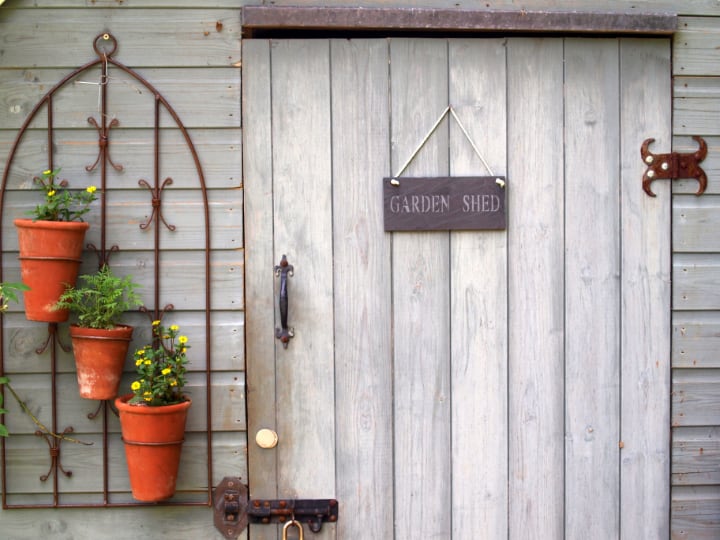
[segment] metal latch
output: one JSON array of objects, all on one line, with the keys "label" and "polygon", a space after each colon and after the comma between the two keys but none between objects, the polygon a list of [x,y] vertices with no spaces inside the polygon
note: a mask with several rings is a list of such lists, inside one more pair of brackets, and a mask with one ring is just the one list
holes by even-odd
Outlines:
[{"label": "metal latch", "polygon": [[233,477],[225,477],[215,489],[213,493],[214,509],[214,525],[223,535],[226,539],[236,539],[248,525],[247,507],[248,499],[248,488],[239,478]]},{"label": "metal latch", "polygon": [[325,522],[335,523],[338,519],[339,513],[339,502],[335,499],[284,499],[278,500],[248,499],[248,488],[238,477],[225,477],[213,492],[214,510],[214,525],[228,539],[234,539],[238,537],[249,523],[256,524],[285,523],[291,520],[303,524],[307,524],[309,529],[315,533],[319,532]]},{"label": "metal latch", "polygon": [[644,162],[648,167],[643,176],[642,185],[645,192],[650,196],[655,197],[649,185],[655,180],[662,179],[684,179],[693,178],[699,181],[699,187],[695,195],[701,195],[707,187],[707,178],[705,173],[699,165],[705,158],[707,154],[707,144],[700,136],[691,137],[700,145],[695,153],[681,153],[675,152],[663,154],[654,154],[649,151],[649,145],[655,140],[651,138],[644,140],[641,149],[641,155]]}]

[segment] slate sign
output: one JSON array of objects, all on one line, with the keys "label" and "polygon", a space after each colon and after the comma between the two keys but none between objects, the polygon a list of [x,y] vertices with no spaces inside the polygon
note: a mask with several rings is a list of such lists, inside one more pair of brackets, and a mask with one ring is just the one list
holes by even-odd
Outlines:
[{"label": "slate sign", "polygon": [[385,231],[486,230],[501,230],[506,228],[505,196],[504,177],[493,176],[489,177],[442,177],[420,178],[400,177],[396,179],[383,178],[384,212]]}]

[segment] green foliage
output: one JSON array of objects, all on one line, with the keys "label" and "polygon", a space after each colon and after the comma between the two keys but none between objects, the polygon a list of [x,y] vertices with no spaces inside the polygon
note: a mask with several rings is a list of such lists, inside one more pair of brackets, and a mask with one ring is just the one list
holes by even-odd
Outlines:
[{"label": "green foliage", "polygon": [[45,200],[44,204],[37,205],[35,209],[27,213],[34,216],[33,221],[83,221],[82,216],[89,211],[89,206],[95,199],[96,186],[90,186],[81,191],[69,191],[67,179],[55,184],[54,180],[61,169],[44,170],[41,177],[34,177],[34,182],[44,194]]},{"label": "green foliage", "polygon": [[[0,313],[6,312],[9,306],[8,301],[18,302],[18,292],[29,290],[29,287],[22,283],[0,283]],[[2,405],[1,401],[0,405]]]},{"label": "green foliage", "polygon": [[58,300],[55,309],[68,309],[77,315],[79,326],[88,328],[103,329],[112,329],[117,325],[120,317],[124,312],[141,305],[142,301],[134,290],[139,286],[134,283],[130,275],[121,278],[114,275],[109,266],[104,265],[96,274],[82,275],[78,279],[85,285],[74,287],[68,287]]},{"label": "green foliage", "polygon": [[[9,434],[7,427],[4,424],[0,423],[0,437],[7,437]],[[3,397],[0,393],[0,414],[6,414],[8,411],[2,407],[3,405]],[[0,377],[0,385],[4,384],[9,383],[9,378],[2,376],[4,377]]]},{"label": "green foliage", "polygon": [[152,322],[153,343],[137,350],[134,356],[138,377],[131,385],[131,389],[134,395],[128,403],[144,404],[150,406],[157,406],[168,405],[184,401],[182,390],[185,384],[186,362],[187,364],[186,352],[189,347],[187,336],[179,335],[179,328],[176,324],[165,329],[159,320]]}]

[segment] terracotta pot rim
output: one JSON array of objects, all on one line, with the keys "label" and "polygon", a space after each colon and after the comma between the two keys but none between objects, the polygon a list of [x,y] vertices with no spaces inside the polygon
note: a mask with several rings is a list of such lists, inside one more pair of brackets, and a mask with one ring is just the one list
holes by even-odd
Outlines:
[{"label": "terracotta pot rim", "polygon": [[152,406],[131,404],[126,403],[135,395],[131,393],[119,396],[113,401],[118,411],[131,413],[146,414],[166,414],[175,409],[189,408],[193,401],[186,395],[184,395],[185,401],[178,403],[169,405],[157,406]]},{"label": "terracotta pot rim", "polygon": [[16,218],[13,222],[16,227],[25,228],[69,228],[71,229],[76,228],[81,228],[85,229],[89,228],[90,224],[84,221],[63,221],[41,220],[34,220],[31,218]]},{"label": "terracotta pot rim", "polygon": [[71,323],[69,327],[71,334],[74,332],[78,333],[82,333],[85,331],[89,331],[89,333],[93,333],[97,332],[104,333],[123,333],[134,330],[134,326],[123,324],[116,324],[113,328],[109,329],[101,328],[95,328],[82,326],[76,323]]}]

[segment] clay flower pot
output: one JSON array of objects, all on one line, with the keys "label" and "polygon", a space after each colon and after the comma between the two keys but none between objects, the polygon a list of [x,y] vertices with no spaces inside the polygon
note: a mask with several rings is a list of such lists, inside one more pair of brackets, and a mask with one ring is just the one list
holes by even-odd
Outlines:
[{"label": "clay flower pot", "polygon": [[187,413],[191,405],[190,400],[177,404],[153,407],[140,404],[136,405],[126,403],[132,398],[132,394],[116,398],[115,404],[118,409],[133,499],[141,501],[154,502],[170,498],[174,495],[185,428]]},{"label": "clay flower pot", "polygon": [[125,325],[118,325],[112,329],[99,329],[82,327],[75,325],[70,325],[70,333],[76,366],[78,384],[80,396],[87,399],[100,400],[114,399],[118,394],[118,390],[127,354],[133,331],[133,327]]},{"label": "clay flower pot", "polygon": [[31,289],[24,292],[25,313],[28,320],[46,322],[62,322],[68,320],[68,310],[57,310],[53,309],[60,296],[65,290],[66,284],[75,285],[81,262],[85,234],[90,225],[85,222],[50,221],[34,221],[30,219],[16,219],[14,223],[17,229],[20,255],[21,281]]}]

